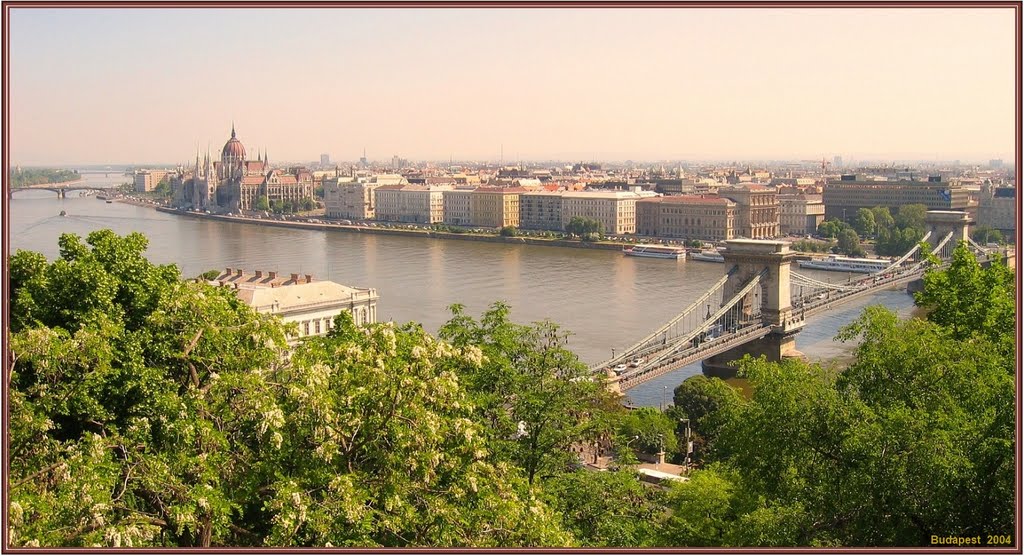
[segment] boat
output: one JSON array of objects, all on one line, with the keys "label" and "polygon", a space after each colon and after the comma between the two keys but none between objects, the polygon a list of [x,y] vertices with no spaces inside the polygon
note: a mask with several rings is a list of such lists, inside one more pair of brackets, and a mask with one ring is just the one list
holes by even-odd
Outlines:
[{"label": "boat", "polygon": [[108,204],[112,204],[113,202],[114,201],[108,199],[104,201]]},{"label": "boat", "polygon": [[835,255],[831,255],[825,259],[820,259],[804,260],[798,261],[799,267],[804,268],[831,271],[869,273],[873,273],[881,271],[885,269],[890,265],[890,261],[886,259],[872,259],[844,257]]},{"label": "boat", "polygon": [[62,210],[61,210],[59,214],[59,216],[63,217],[67,216],[67,215],[66,211]]},{"label": "boat", "polygon": [[672,259],[684,259],[687,251],[681,247],[676,247],[660,245],[637,245],[632,247],[623,249],[623,253],[628,256],[646,257]]},{"label": "boat", "polygon": [[725,262],[724,256],[716,250],[706,250],[695,253],[692,253],[689,258],[692,260],[721,263]]}]

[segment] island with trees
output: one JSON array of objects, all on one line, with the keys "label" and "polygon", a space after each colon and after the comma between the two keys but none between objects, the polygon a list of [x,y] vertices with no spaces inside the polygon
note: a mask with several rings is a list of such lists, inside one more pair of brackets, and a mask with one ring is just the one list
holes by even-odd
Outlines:
[{"label": "island with trees", "polygon": [[77,170],[36,168],[14,168],[9,170],[8,179],[8,183],[11,188],[27,187],[27,186],[70,182],[80,180],[81,178]]}]

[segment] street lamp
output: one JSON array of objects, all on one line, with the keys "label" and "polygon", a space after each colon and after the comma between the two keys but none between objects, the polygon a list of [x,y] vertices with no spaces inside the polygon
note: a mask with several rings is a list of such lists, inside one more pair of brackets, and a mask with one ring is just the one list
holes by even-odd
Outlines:
[{"label": "street lamp", "polygon": [[685,428],[685,443],[686,441],[684,456],[685,454],[684,463],[684,469],[689,470],[692,451],[693,451],[693,446],[691,441],[690,422],[690,418],[684,418],[680,419]]},{"label": "street lamp", "polygon": [[656,468],[660,469],[660,465],[664,460],[664,434],[658,434],[659,442],[659,450],[658,459],[656,464]]}]

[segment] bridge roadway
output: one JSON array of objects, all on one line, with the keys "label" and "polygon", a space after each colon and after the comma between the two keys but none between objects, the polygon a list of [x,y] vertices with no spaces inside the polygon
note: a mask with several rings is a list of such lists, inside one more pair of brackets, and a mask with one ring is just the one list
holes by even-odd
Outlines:
[{"label": "bridge roadway", "polygon": [[[713,356],[765,336],[772,331],[773,327],[757,321],[746,325],[733,332],[727,332],[716,337],[679,351],[657,366],[632,368],[621,375],[607,379],[610,385],[617,383],[620,390],[625,391],[642,383],[687,365]],[[829,292],[824,300],[812,295],[805,298],[802,304],[793,306],[793,316],[788,324],[799,324],[808,316],[829,310],[834,306],[894,286],[908,283],[923,276],[925,270],[919,267],[912,271],[893,274],[886,278],[878,279],[870,278],[862,279],[866,287],[846,292]],[[647,360],[655,359],[665,352],[662,350],[646,355]],[[795,300],[798,304],[802,300]]]},{"label": "bridge roadway", "polygon": [[54,192],[62,199],[67,191],[104,191],[106,188],[83,184],[84,180],[75,180],[77,181],[55,183],[37,184],[26,186],[8,188],[8,196],[17,191],[46,190]]}]

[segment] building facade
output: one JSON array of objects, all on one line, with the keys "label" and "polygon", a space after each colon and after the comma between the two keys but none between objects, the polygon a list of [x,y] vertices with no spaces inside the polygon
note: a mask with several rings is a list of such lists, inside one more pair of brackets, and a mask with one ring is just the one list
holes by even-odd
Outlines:
[{"label": "building facade", "polygon": [[976,222],[978,226],[986,226],[1000,231],[1010,239],[1014,236],[1016,225],[1016,213],[1018,205],[1014,187],[994,187],[987,185],[982,188],[980,195]]},{"label": "building facade", "polygon": [[518,187],[477,187],[470,196],[471,221],[473,226],[500,228],[508,226],[519,227],[520,223],[520,195],[526,191]]},{"label": "building facade", "polygon": [[376,220],[391,222],[403,222],[425,224],[441,223],[444,219],[444,206],[443,193],[452,187],[444,186],[400,185],[383,185],[374,189]]},{"label": "building facade", "polygon": [[737,203],[729,199],[711,195],[684,195],[643,199],[636,202],[637,234],[650,237],[696,239],[708,241],[721,241],[734,239],[738,214]]},{"label": "building facade", "polygon": [[251,275],[240,269],[228,268],[210,284],[233,288],[240,299],[259,313],[278,315],[284,323],[297,323],[297,332],[289,334],[289,340],[296,341],[304,337],[325,335],[334,325],[333,320],[339,313],[348,312],[357,326],[376,322],[376,309],[379,296],[375,289],[346,286],[329,281],[315,281],[311,275],[292,274],[287,278],[280,276],[275,272],[256,271]]},{"label": "building facade", "polygon": [[860,180],[854,175],[843,175],[840,180],[827,182],[823,190],[823,200],[825,207],[825,218],[851,221],[856,215],[858,209],[863,208],[886,207],[895,212],[900,206],[912,204],[923,204],[930,210],[968,210],[969,200],[969,193],[959,185],[933,178],[928,181],[899,180],[881,181],[872,181]]},{"label": "building facade", "polygon": [[[636,202],[645,197],[638,193],[627,191],[583,191],[581,192],[565,192],[562,197],[562,230],[575,217],[587,218],[599,221],[602,225],[605,233],[616,235],[636,233]],[[652,192],[650,196],[656,195]]]},{"label": "building facade", "polygon": [[520,194],[520,225],[521,229],[560,231],[564,230],[562,222],[563,203],[562,199],[564,192],[531,192]]},{"label": "building facade", "polygon": [[821,195],[801,194],[780,194],[778,198],[780,211],[780,234],[785,235],[801,235],[814,234],[820,224],[824,221],[825,208]]},{"label": "building facade", "polygon": [[137,193],[153,191],[162,180],[168,176],[169,172],[162,170],[140,170],[135,172],[134,177],[134,189]]},{"label": "building facade", "polygon": [[445,224],[457,226],[468,226],[472,224],[471,199],[474,189],[472,188],[457,188],[452,190],[443,192],[444,222]]},{"label": "building facade", "polygon": [[375,197],[374,192],[381,184],[359,181],[351,177],[333,177],[324,179],[324,192],[325,212],[326,218],[367,220],[375,218]]},{"label": "building facade", "polygon": [[753,239],[768,239],[778,237],[780,233],[780,218],[777,188],[751,184],[725,187],[719,188],[718,195],[736,202],[736,221],[735,232],[736,236]]}]

